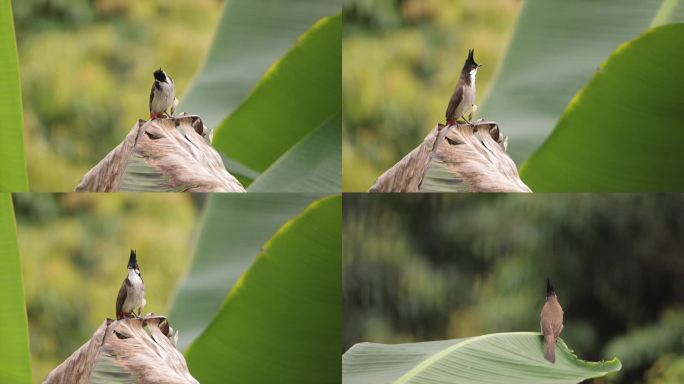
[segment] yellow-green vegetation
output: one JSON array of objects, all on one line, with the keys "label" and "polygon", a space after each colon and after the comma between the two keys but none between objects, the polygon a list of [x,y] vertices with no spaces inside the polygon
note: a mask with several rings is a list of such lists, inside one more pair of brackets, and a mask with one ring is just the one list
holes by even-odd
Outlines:
[{"label": "yellow-green vegetation", "polygon": [[478,104],[482,103],[504,53],[522,2],[518,0],[467,1],[463,0],[406,0],[402,1],[364,0],[343,0],[343,7],[343,151],[343,191],[366,191],[378,176],[419,143],[436,123],[443,122],[446,106],[457,81],[469,48],[474,48],[476,61],[485,65],[477,74]]},{"label": "yellow-green vegetation", "polygon": [[30,187],[32,191],[72,190],[85,172],[121,141],[137,119],[148,119],[149,92],[152,82],[152,72],[160,66],[173,77],[180,99],[200,65],[211,42],[213,32],[219,16],[222,0],[167,0],[163,1],[107,0],[58,2],[39,0],[13,1],[24,106],[25,144]]},{"label": "yellow-green vegetation", "polygon": [[137,249],[138,259],[145,282],[146,300],[145,312],[167,314],[176,285],[190,262],[197,214],[190,194],[14,194],[14,199],[30,334],[33,381],[40,384],[46,375],[88,339],[105,318],[113,318],[117,292],[126,274],[126,267],[130,248]]}]

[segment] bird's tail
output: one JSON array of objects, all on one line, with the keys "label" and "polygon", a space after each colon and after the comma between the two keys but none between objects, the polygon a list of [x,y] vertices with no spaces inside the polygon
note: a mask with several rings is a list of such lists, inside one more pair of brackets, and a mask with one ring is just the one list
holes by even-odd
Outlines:
[{"label": "bird's tail", "polygon": [[552,335],[547,335],[549,336],[545,336],[545,359],[552,363],[555,363],[555,341]]}]

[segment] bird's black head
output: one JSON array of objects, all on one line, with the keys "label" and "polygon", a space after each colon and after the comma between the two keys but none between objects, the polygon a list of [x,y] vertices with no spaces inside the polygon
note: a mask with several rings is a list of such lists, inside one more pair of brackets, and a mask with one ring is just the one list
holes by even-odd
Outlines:
[{"label": "bird's black head", "polygon": [[551,283],[549,278],[547,276],[547,297],[554,295],[555,295],[555,291]]},{"label": "bird's black head", "polygon": [[128,269],[132,269],[139,270],[139,267],[137,263],[136,250],[131,250],[131,251],[128,264]]},{"label": "bird's black head", "polygon": [[162,82],[166,82],[167,81],[167,77],[164,71],[160,68],[154,72],[154,76],[155,80]]},{"label": "bird's black head", "polygon": [[474,60],[474,49],[469,49],[469,53],[464,65],[463,70],[464,73],[470,73],[478,68],[482,66],[483,65],[477,64]]}]

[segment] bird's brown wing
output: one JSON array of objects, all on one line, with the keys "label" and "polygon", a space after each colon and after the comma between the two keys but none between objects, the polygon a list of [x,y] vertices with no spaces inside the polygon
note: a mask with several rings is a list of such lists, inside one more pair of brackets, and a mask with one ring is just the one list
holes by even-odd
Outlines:
[{"label": "bird's brown wing", "polygon": [[122,309],[123,304],[127,296],[127,289],[126,287],[131,284],[130,283],[126,277],[118,293],[116,304],[116,308],[117,320],[118,318],[120,313],[123,312]]},{"label": "bird's brown wing", "polygon": [[545,336],[550,335],[554,335],[553,327],[550,320],[541,320],[540,323],[541,333]]},{"label": "bird's brown wing", "polygon": [[555,317],[555,321],[551,324],[555,339],[556,338],[558,338],[563,328],[563,311],[559,304],[559,306],[555,309],[556,316]]},{"label": "bird's brown wing", "polygon": [[562,329],[563,325],[563,311],[561,307],[556,303],[555,305],[547,302],[542,309],[540,325],[542,334],[546,335],[553,335],[554,338],[558,338]]},{"label": "bird's brown wing", "polygon": [[156,82],[153,82],[153,84],[151,88],[149,103],[149,106],[150,114],[152,113],[151,106],[152,101],[154,96],[154,91]]},{"label": "bird's brown wing", "polygon": [[453,116],[456,112],[456,110],[463,98],[463,87],[457,87],[457,88],[454,92],[449,102],[448,107],[446,113],[446,120],[454,120],[461,116]]}]

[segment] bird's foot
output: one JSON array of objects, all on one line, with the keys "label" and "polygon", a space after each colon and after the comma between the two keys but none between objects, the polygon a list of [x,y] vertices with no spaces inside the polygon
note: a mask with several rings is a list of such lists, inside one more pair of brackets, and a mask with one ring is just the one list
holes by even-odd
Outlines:
[{"label": "bird's foot", "polygon": [[173,116],[175,112],[177,105],[178,107],[179,101],[177,98],[174,98],[174,102],[172,104],[170,111],[170,115]]},{"label": "bird's foot", "polygon": [[119,312],[118,314],[117,312],[117,320],[128,319],[132,319],[135,314],[134,312],[132,313]]},{"label": "bird's foot", "polygon": [[168,118],[172,116],[165,112],[162,112],[157,114],[151,113],[150,115],[150,119],[153,120],[155,119]]},{"label": "bird's foot", "polygon": [[473,104],[469,113],[468,118],[469,120],[473,120],[473,118],[478,109],[478,106],[475,104]]}]

